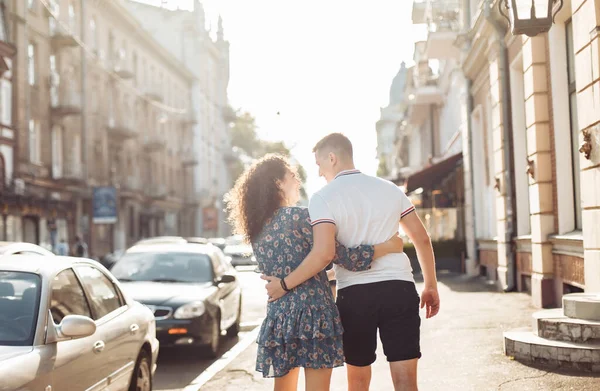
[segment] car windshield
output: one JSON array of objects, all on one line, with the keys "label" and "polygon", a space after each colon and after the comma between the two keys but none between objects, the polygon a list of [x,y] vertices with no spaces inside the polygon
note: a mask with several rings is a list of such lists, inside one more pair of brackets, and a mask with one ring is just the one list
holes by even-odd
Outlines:
[{"label": "car windshield", "polygon": [[190,253],[179,253],[141,252],[139,253],[127,253],[120,258],[111,271],[116,278],[122,281],[146,281],[169,282],[187,282],[191,283],[208,282],[213,281],[213,273],[210,259],[206,254]]},{"label": "car windshield", "polygon": [[7,271],[0,270],[0,345],[25,346],[32,345],[35,331],[35,324],[37,320],[41,279],[37,274],[21,272]]}]

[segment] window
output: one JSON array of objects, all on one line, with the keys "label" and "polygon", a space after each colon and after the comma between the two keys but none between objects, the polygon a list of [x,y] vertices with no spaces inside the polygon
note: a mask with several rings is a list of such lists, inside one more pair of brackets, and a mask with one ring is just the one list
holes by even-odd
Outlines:
[{"label": "window", "polygon": [[130,238],[134,238],[135,236],[135,210],[133,206],[129,206],[129,234]]},{"label": "window", "polygon": [[37,274],[14,271],[0,271],[0,312],[2,315],[2,322],[0,322],[0,345],[19,346],[31,346],[35,335],[40,292],[42,283],[40,278]]},{"label": "window", "polygon": [[73,3],[69,1],[68,12],[68,20],[70,32],[73,34],[76,34],[76,16],[75,7]]},{"label": "window", "polygon": [[62,128],[55,124],[52,128],[52,141],[51,139],[52,147],[52,174],[54,178],[61,178],[63,169],[63,149],[62,132]]},{"label": "window", "polygon": [[36,0],[27,0],[27,6],[29,10],[33,10],[36,4]]},{"label": "window", "polygon": [[0,82],[0,122],[5,125],[10,126],[12,125],[12,84],[9,80],[1,79]]},{"label": "window", "polygon": [[90,295],[91,303],[90,302],[94,315],[94,319],[97,320],[118,309],[124,305],[121,298],[114,285],[102,272],[90,266],[77,267],[77,272]]},{"label": "window", "polygon": [[97,48],[98,43],[97,34],[97,27],[95,18],[92,18],[89,23],[90,35],[90,45],[93,51],[97,52],[98,46]]},{"label": "window", "polygon": [[29,146],[30,162],[35,163],[41,163],[41,146],[40,139],[39,122],[35,120],[29,120]]},{"label": "window", "polygon": [[579,147],[579,133],[577,105],[576,75],[575,72],[575,56],[573,36],[573,30],[572,19],[565,23],[566,33],[567,67],[570,123],[572,159],[573,193],[574,195],[575,229],[582,229],[582,210],[581,201]]},{"label": "window", "polygon": [[126,253],[114,267],[111,271],[114,276],[120,280],[181,282],[198,283],[209,282],[213,280],[213,275],[211,261],[207,255],[199,253],[152,252]]},{"label": "window", "polygon": [[34,44],[30,43],[28,46],[28,79],[30,87],[35,85],[37,81],[36,68],[36,49]]},{"label": "window", "polygon": [[50,309],[54,323],[59,324],[65,316],[72,315],[78,315],[91,317],[90,309],[82,288],[72,269],[67,269],[56,276],[52,282],[51,295],[51,300]]}]

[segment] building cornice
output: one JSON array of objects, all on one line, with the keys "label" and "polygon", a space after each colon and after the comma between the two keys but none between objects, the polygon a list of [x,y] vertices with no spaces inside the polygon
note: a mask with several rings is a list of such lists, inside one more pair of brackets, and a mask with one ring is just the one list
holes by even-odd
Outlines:
[{"label": "building cornice", "polygon": [[173,71],[190,80],[195,80],[196,76],[183,64],[173,56],[172,56],[170,52],[154,39],[154,38],[125,6],[118,1],[112,0],[104,2],[113,8],[113,12],[103,7],[100,8],[101,10],[108,11],[107,16],[113,18],[118,15],[135,30],[134,35],[138,37],[152,50],[159,54],[167,65],[170,66]]}]

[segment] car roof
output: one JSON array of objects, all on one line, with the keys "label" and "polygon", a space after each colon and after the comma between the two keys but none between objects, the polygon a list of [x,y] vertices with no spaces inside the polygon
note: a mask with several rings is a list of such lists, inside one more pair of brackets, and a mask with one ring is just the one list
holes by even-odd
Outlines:
[{"label": "car roof", "polygon": [[217,248],[211,244],[191,243],[180,243],[182,244],[176,243],[154,244],[143,244],[135,245],[127,250],[125,254],[136,253],[164,253],[166,252],[195,253],[210,255],[216,252]]},{"label": "car roof", "polygon": [[0,241],[0,255],[12,251],[36,251],[43,252],[44,254],[49,256],[54,254],[50,251],[38,245],[32,243],[24,242],[14,242]]},{"label": "car roof", "polygon": [[11,255],[2,259],[0,263],[0,271],[9,271],[35,273],[44,276],[49,276],[53,275],[59,271],[77,265],[92,265],[104,270],[100,263],[90,259],[64,256],[56,256],[49,258],[36,255]]}]

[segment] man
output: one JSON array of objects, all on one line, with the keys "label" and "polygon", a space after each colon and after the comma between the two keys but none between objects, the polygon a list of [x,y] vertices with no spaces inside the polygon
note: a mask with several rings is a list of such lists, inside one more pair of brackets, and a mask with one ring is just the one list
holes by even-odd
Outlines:
[{"label": "man", "polygon": [[[334,256],[336,233],[338,241],[348,247],[383,242],[397,231],[399,224],[415,246],[423,274],[425,286],[420,299],[420,308],[426,307],[426,317],[430,318],[438,314],[440,303],[437,288],[434,255],[429,236],[406,195],[391,182],[366,175],[354,168],[352,144],[343,134],[333,133],[320,140],[313,150],[320,173],[329,183],[312,197],[309,207],[313,228],[314,246],[311,252],[299,267],[285,278],[284,285],[278,278],[268,277],[267,291],[272,301],[284,295],[283,286],[292,289],[322,270]],[[405,253],[388,255],[377,260],[369,271],[353,272],[335,266],[338,289],[338,305],[344,329],[344,349],[350,391],[368,391],[371,377],[371,364],[376,360],[377,336],[378,331],[389,363],[395,390],[417,390],[417,363],[420,356],[420,332],[419,299],[415,286],[409,259]]]},{"label": "man", "polygon": [[79,257],[88,257],[88,250],[87,245],[79,235],[78,234],[75,238],[76,241],[75,246],[74,256]]},{"label": "man", "polygon": [[56,247],[56,255],[63,256],[68,256],[69,249],[65,239],[63,238],[61,238],[60,242]]}]

